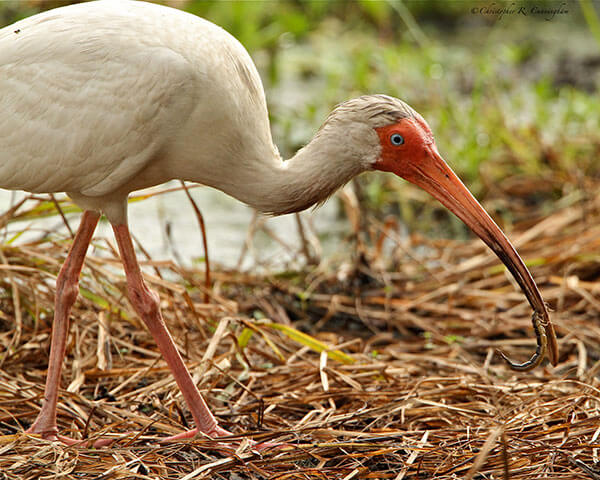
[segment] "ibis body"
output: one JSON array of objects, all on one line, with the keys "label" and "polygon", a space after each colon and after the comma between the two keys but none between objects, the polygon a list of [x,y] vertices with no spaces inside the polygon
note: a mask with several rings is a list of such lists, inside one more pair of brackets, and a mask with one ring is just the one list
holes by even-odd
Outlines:
[{"label": "ibis body", "polygon": [[534,320],[539,347],[531,361],[520,366],[526,369],[540,361],[548,341],[551,362],[556,362],[556,340],[546,309],[534,281],[509,241],[441,158],[426,120],[401,100],[383,95],[366,95],[337,105],[313,139],[290,160],[283,161],[272,139],[263,87],[255,66],[243,46],[223,29],[201,18],[168,7],[141,2],[103,0],[50,10],[0,29],[0,188],[42,192],[66,192],[84,211],[77,235],[57,280],[55,312],[46,389],[40,413],[28,431],[69,443],[76,441],[59,435],[56,420],[61,365],[65,354],[70,309],[78,294],[77,283],[87,249],[101,212],[111,221],[124,266],[131,303],[154,337],[177,382],[196,422],[196,428],[171,439],[190,437],[200,431],[214,437],[226,435],[200,395],[163,322],[156,294],[147,288],[136,259],[127,224],[127,199],[129,192],[175,179],[187,180],[214,187],[265,213],[283,214],[302,210],[323,200],[356,175],[371,170],[390,171],[427,190],[466,223],[501,258],[521,285],[535,311]]}]

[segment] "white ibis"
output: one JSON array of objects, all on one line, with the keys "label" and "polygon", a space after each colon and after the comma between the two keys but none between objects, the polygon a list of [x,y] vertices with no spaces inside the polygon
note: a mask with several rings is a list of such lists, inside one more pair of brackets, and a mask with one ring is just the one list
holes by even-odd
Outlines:
[{"label": "white ibis", "polygon": [[299,211],[324,200],[355,176],[370,170],[390,171],[426,190],[460,218],[496,253],[518,282],[531,304],[538,348],[528,362],[510,365],[517,369],[528,369],[538,364],[548,350],[551,363],[557,362],[557,342],[544,302],[531,275],[508,239],[442,159],[426,121],[402,100],[382,95],[366,95],[337,105],[312,140],[292,158],[283,162],[272,140],[264,92],[259,75],[248,53],[234,37],[210,22],[172,8],[143,2],[101,1],[58,8],[18,22],[0,30],[0,188],[37,192],[64,192],[84,210],[79,228],[57,280],[54,320],[45,393],[41,411],[28,431],[71,444],[78,441],[58,435],[56,416],[61,371],[68,332],[70,309],[78,295],[78,280],[86,252],[102,212],[112,225],[126,274],[128,295],[132,305],[152,334],[181,391],[195,421],[196,428],[167,439],[189,438],[200,432],[215,438],[229,434],[218,424],[195,385],[162,319],[157,295],[145,285],[127,225],[127,199],[130,192],[174,179],[190,180],[218,189],[261,211],[279,215]]}]

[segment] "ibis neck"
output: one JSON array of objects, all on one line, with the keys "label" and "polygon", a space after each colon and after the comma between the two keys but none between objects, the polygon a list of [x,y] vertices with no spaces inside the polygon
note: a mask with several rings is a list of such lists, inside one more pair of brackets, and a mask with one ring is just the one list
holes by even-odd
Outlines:
[{"label": "ibis neck", "polygon": [[322,203],[338,189],[358,174],[371,168],[373,149],[352,149],[346,144],[340,144],[340,138],[332,139],[328,132],[319,132],[310,143],[298,151],[291,159],[283,161],[278,157],[268,162],[253,163],[255,169],[243,185],[237,184],[234,196],[260,211],[276,215],[297,212]]}]

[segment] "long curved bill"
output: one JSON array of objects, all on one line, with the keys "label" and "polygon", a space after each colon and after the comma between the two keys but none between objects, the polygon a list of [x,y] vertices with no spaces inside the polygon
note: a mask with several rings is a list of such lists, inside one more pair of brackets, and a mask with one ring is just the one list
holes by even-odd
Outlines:
[{"label": "long curved bill", "polygon": [[534,311],[532,320],[537,340],[537,349],[529,361],[521,364],[513,363],[501,352],[502,356],[514,370],[529,370],[539,365],[547,351],[550,362],[555,366],[558,362],[558,347],[555,332],[542,297],[530,273],[513,246],[501,230],[446,163],[438,152],[434,143],[428,146],[427,156],[421,160],[403,168],[402,177],[424,189],[439,201],[459,218],[490,247],[506,266],[520,286]]}]

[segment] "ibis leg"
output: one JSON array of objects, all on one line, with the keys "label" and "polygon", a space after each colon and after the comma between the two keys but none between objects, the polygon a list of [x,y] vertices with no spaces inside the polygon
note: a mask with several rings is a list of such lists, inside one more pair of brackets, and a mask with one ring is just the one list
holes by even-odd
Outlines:
[{"label": "ibis leg", "polygon": [[114,233],[118,244],[127,279],[128,289],[128,295],[132,305],[151,333],[162,355],[172,372],[177,384],[181,391],[194,419],[197,428],[168,439],[173,440],[192,437],[201,432],[212,437],[231,435],[227,431],[221,428],[202,397],[182,359],[172,338],[166,327],[160,311],[158,295],[150,290],[144,282],[127,225],[113,225]]},{"label": "ibis leg", "polygon": [[66,259],[57,278],[55,300],[55,308],[52,332],[49,362],[42,408],[35,421],[27,431],[40,434],[43,438],[64,440],[59,435],[56,421],[58,396],[61,376],[61,369],[65,354],[69,325],[69,316],[71,308],[78,295],[78,282],[87,250],[100,216],[97,212],[85,211],[83,215],[76,235]]}]

